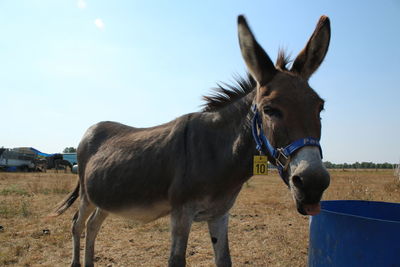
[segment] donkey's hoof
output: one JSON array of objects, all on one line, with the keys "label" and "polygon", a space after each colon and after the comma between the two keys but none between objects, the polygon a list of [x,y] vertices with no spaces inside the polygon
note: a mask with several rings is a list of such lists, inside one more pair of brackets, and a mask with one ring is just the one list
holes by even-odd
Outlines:
[{"label": "donkey's hoof", "polygon": [[186,265],[186,261],[185,257],[173,256],[169,259],[168,266],[169,267],[185,267]]},{"label": "donkey's hoof", "polygon": [[71,267],[81,267],[81,264],[79,263],[74,263],[74,261],[71,265]]}]

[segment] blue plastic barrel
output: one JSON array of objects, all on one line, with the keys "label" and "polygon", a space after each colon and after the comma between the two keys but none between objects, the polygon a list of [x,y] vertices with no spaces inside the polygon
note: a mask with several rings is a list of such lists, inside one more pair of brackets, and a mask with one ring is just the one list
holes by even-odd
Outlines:
[{"label": "blue plastic barrel", "polygon": [[310,218],[310,234],[308,260],[308,267],[325,267],[329,266],[342,267],[350,266],[355,267],[359,266],[365,267],[369,266],[373,267],[400,266],[400,203],[394,203],[367,201],[339,201],[321,201],[321,213]]}]

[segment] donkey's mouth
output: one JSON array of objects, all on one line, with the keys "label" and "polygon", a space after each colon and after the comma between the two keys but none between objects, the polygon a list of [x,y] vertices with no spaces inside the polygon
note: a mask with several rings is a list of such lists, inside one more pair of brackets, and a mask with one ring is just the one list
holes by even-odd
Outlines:
[{"label": "donkey's mouth", "polygon": [[303,204],[299,203],[297,206],[297,209],[300,214],[304,215],[308,215],[313,216],[319,214],[321,210],[321,206],[319,201],[318,203],[310,204]]}]

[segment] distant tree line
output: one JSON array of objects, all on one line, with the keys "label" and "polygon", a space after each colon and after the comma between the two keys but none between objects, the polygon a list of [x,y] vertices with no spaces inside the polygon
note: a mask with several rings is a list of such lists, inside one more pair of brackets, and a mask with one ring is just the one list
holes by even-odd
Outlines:
[{"label": "distant tree line", "polygon": [[338,164],[327,161],[325,161],[324,164],[326,168],[335,169],[391,169],[395,168],[396,164],[386,163],[388,162],[383,163],[363,162],[356,162],[351,164],[345,163]]},{"label": "distant tree line", "polygon": [[63,151],[63,153],[76,153],[76,148],[72,147],[66,147]]}]

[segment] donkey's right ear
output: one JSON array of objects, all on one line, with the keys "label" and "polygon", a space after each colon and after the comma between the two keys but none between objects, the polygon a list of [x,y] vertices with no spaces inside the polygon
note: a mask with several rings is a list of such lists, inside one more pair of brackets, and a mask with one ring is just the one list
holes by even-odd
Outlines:
[{"label": "donkey's right ear", "polygon": [[277,71],[273,63],[263,48],[259,45],[251,31],[243,15],[238,16],[238,31],[239,43],[242,55],[250,73],[259,85],[264,85],[268,83],[275,75]]}]

